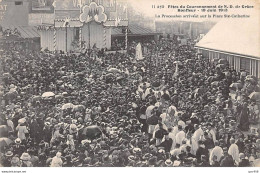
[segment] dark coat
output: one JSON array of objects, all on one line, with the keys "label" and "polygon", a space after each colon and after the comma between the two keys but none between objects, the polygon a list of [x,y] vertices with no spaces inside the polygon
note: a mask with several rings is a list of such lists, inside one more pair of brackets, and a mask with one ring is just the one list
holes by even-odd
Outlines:
[{"label": "dark coat", "polygon": [[245,149],[245,145],[244,142],[238,141],[237,141],[236,145],[238,146],[239,152],[239,153],[243,153]]},{"label": "dark coat", "polygon": [[166,140],[160,144],[161,147],[165,147],[164,148],[166,152],[170,152],[172,145],[173,141],[170,137],[168,140]]},{"label": "dark coat", "polygon": [[239,162],[239,166],[237,167],[249,167],[250,165],[250,163],[248,159],[243,159]]},{"label": "dark coat", "polygon": [[249,130],[249,109],[248,109],[246,104],[242,106],[242,108],[241,112],[239,116],[239,126],[238,126],[242,131],[246,131]]},{"label": "dark coat", "polygon": [[17,154],[20,156],[21,156],[24,151],[25,153],[26,147],[23,145],[14,145],[13,147],[13,151],[14,155]]},{"label": "dark coat", "polygon": [[210,159],[209,158],[209,153],[207,149],[205,148],[199,147],[196,153],[196,159],[199,161],[197,162],[201,162],[201,156],[204,155],[206,156],[206,160]]},{"label": "dark coat", "polygon": [[226,155],[228,156],[224,156],[224,157],[221,161],[220,166],[223,167],[234,167],[234,161],[231,155]]},{"label": "dark coat", "polygon": [[215,167],[220,167],[220,163],[218,162],[212,162],[214,163],[210,166]]},{"label": "dark coat", "polygon": [[206,149],[210,149],[214,148],[214,144],[213,139],[207,138],[204,142]]}]

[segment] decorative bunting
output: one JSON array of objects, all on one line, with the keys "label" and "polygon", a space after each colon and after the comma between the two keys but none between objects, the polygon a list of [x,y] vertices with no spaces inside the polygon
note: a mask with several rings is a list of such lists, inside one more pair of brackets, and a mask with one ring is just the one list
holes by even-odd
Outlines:
[{"label": "decorative bunting", "polygon": [[79,27],[79,48],[83,47],[81,46],[82,42],[82,27]]},{"label": "decorative bunting", "polygon": [[106,27],[104,25],[103,30],[103,48],[106,48]]},{"label": "decorative bunting", "polygon": [[54,51],[58,50],[57,49],[57,35],[55,27],[54,30],[53,41]]}]

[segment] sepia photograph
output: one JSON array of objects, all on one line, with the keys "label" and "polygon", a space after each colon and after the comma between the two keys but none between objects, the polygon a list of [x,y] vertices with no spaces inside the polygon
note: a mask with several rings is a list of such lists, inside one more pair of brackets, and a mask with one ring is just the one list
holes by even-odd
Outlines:
[{"label": "sepia photograph", "polygon": [[[215,168],[232,168],[248,167],[243,172],[258,173],[260,165],[260,1],[254,0],[92,0],[0,0],[0,161],[1,173],[29,173],[44,170],[24,168],[29,167],[39,168],[43,167],[74,168],[85,167],[78,172],[89,171],[90,167],[165,167],[191,172],[194,167],[204,168],[211,172]],[[56,168],[43,171],[57,172]],[[68,169],[64,172],[70,172],[75,169]],[[193,167],[187,171],[186,167]],[[119,172],[128,170],[125,168]]]}]

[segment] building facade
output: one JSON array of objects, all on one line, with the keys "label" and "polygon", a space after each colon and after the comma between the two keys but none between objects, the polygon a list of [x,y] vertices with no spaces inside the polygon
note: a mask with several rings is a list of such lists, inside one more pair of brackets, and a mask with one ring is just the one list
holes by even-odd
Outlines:
[{"label": "building facade", "polygon": [[125,28],[128,26],[127,11],[123,10],[127,8],[115,1],[98,0],[84,1],[75,1],[72,0],[70,1],[57,1],[54,8],[54,17],[53,21],[46,21],[46,23],[43,22],[37,26],[41,36],[41,46],[43,49],[47,49],[51,51],[56,50],[68,51],[83,47],[88,48],[96,47],[100,49],[103,48],[111,49],[111,36],[112,28],[118,27],[119,28]]},{"label": "building facade", "polygon": [[202,53],[202,57],[207,57],[212,60],[215,59],[226,59],[229,63],[230,67],[234,68],[237,71],[245,71],[249,74],[255,76],[260,79],[260,32],[258,27],[260,23],[259,20],[245,19],[233,19],[231,20],[225,20],[221,21],[214,26],[196,45],[199,53]]},{"label": "building facade", "polygon": [[3,27],[7,27],[13,25],[24,26],[28,26],[28,19],[29,21],[28,15],[30,11],[30,8],[31,0],[1,0],[0,3],[0,25]]},{"label": "building facade", "polygon": [[229,62],[229,66],[239,72],[242,71],[246,71],[248,74],[256,76],[258,78],[260,78],[260,57],[252,57],[239,54],[232,53],[220,51],[219,50],[209,49],[201,47],[197,47],[198,51],[198,53],[201,53],[203,57],[208,57],[212,62],[214,58],[215,59],[225,59]]}]

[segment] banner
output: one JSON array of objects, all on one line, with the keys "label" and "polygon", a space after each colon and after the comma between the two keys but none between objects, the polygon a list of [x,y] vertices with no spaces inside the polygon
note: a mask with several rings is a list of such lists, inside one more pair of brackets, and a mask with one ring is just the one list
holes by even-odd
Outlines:
[{"label": "banner", "polygon": [[140,43],[138,43],[136,47],[136,58],[137,60],[141,60],[145,58],[142,56],[142,47]]}]

